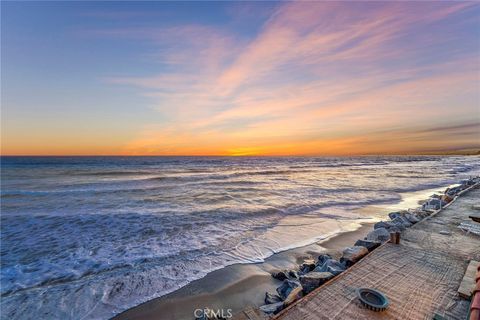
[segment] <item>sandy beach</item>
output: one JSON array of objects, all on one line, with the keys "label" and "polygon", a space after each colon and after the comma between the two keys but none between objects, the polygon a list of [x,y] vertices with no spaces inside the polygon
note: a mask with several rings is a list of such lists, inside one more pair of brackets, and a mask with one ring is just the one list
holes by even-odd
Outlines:
[{"label": "sandy beach", "polygon": [[126,311],[113,318],[116,319],[194,319],[194,311],[206,307],[216,309],[231,309],[234,314],[251,305],[259,306],[264,304],[265,291],[273,292],[282,282],[273,278],[269,272],[275,269],[291,269],[297,267],[304,259],[317,256],[323,253],[328,253],[334,256],[339,256],[342,249],[368,233],[372,229],[372,224],[363,224],[359,229],[341,234],[323,242],[285,251],[271,256],[265,262],[256,264],[236,264],[210,273],[205,277],[193,282],[182,288],[163,297],[158,298]]},{"label": "sandy beach", "polygon": [[262,263],[250,264],[237,264],[209,273],[205,277],[195,281],[165,296],[152,300],[130,309],[118,315],[113,319],[194,319],[195,310],[205,308],[231,310],[232,315],[237,313],[249,306],[254,306],[258,307],[264,304],[265,292],[273,292],[283,282],[273,278],[270,273],[275,270],[295,269],[304,259],[315,258],[320,254],[327,253],[336,258],[340,257],[343,249],[354,244],[356,240],[364,238],[372,229],[374,223],[383,218],[392,211],[418,206],[418,203],[436,192],[441,193],[446,189],[442,187],[402,194],[402,200],[397,203],[385,205],[373,205],[358,209],[364,214],[377,217],[374,221],[360,224],[356,230],[338,234],[322,241],[297,248],[288,250],[272,255]]}]

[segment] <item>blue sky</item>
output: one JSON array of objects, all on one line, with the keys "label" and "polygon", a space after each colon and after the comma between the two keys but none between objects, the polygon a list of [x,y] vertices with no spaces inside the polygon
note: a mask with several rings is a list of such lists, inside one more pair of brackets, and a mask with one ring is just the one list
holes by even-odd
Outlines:
[{"label": "blue sky", "polygon": [[327,2],[2,2],[2,154],[318,154],[401,153],[471,148],[479,145],[479,96],[480,10],[478,4],[471,2],[336,3]]}]

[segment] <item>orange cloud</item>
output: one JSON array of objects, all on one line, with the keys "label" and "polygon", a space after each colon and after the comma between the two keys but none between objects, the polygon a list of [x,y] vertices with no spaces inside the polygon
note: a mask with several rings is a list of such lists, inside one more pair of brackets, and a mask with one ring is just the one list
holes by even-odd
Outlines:
[{"label": "orange cloud", "polygon": [[[141,138],[132,140],[124,150],[128,153],[180,154],[337,154],[408,151],[436,148],[450,148],[456,145],[473,145],[477,137],[443,137],[442,141],[412,140],[415,136],[409,130],[423,125],[428,127],[449,121],[465,122],[475,106],[469,103],[452,108],[449,104],[459,97],[478,98],[478,61],[473,56],[458,55],[441,62],[398,68],[381,66],[404,55],[411,57],[423,52],[423,46],[405,46],[392,47],[408,30],[446,18],[473,6],[467,3],[432,5],[421,4],[416,8],[399,4],[379,4],[361,12],[357,8],[334,3],[288,3],[279,8],[264,25],[258,36],[241,50],[234,50],[234,62],[212,72],[202,70],[142,79],[126,78],[117,81],[154,89],[148,95],[156,99],[160,110],[174,116],[171,122],[155,126],[160,129],[144,131]],[[223,55],[218,46],[208,43],[204,48],[205,54],[221,61]],[[396,131],[387,141],[383,132],[379,137],[374,133],[383,131],[401,126],[406,132]],[[433,45],[443,39],[431,39],[429,44]]]},{"label": "orange cloud", "polygon": [[138,133],[120,146],[108,149],[121,154],[210,155],[247,155],[398,153],[479,145],[479,135],[432,132],[421,132],[418,128],[435,128],[449,123],[464,124],[480,118],[478,104],[480,97],[478,89],[479,75],[478,44],[475,51],[458,49],[454,45],[459,42],[457,32],[466,26],[478,25],[478,21],[459,19],[457,15],[479,9],[476,3],[424,2],[412,4],[401,2],[350,3],[338,2],[286,2],[277,7],[253,38],[239,37],[230,31],[196,25],[161,28],[129,28],[98,31],[97,35],[148,42],[159,49],[148,55],[149,59],[161,62],[170,67],[152,76],[127,76],[105,77],[106,82],[137,88],[142,95],[150,99],[152,109],[158,111],[158,118],[154,118]]}]

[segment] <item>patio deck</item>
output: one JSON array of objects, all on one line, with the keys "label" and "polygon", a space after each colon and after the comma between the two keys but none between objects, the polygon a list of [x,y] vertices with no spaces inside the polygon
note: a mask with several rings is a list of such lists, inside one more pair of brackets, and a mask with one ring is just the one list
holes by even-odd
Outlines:
[{"label": "patio deck", "polygon": [[[460,297],[457,291],[470,260],[480,260],[480,237],[465,233],[457,227],[460,223],[470,221],[469,215],[477,211],[476,206],[480,201],[480,191],[478,187],[463,195],[448,207],[403,232],[400,246],[388,243],[377,249],[345,272],[279,313],[275,318],[283,320],[332,319],[432,319],[436,315],[448,319],[465,319],[468,313],[469,301]],[[356,296],[355,290],[360,287],[370,287],[381,291],[389,298],[390,305],[385,312],[373,312],[362,306]]]}]

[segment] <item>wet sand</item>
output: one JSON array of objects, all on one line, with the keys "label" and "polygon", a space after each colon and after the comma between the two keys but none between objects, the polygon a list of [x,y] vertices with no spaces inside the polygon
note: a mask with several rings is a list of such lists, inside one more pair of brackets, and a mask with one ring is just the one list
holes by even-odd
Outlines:
[{"label": "wet sand", "polygon": [[194,319],[194,310],[207,307],[213,309],[231,309],[233,314],[237,313],[247,306],[262,306],[266,291],[274,292],[281,282],[271,277],[269,271],[276,269],[295,269],[304,258],[314,257],[326,252],[336,255],[346,246],[350,245],[373,229],[371,224],[365,224],[357,230],[341,234],[323,242],[285,251],[271,256],[264,263],[250,264],[236,264],[210,273],[203,278],[195,281],[172,293],[145,303],[120,314],[113,319]]},{"label": "wet sand", "polygon": [[353,245],[357,239],[361,239],[373,229],[373,224],[387,215],[387,213],[395,210],[411,208],[418,206],[418,201],[428,198],[433,192],[442,192],[446,189],[442,187],[403,194],[403,200],[396,204],[368,206],[357,210],[367,216],[373,216],[372,222],[361,224],[358,229],[333,236],[325,240],[309,245],[281,252],[271,256],[261,263],[251,264],[236,264],[211,272],[201,279],[195,281],[167,295],[149,301],[117,315],[114,319],[195,319],[194,313],[196,309],[210,308],[215,310],[223,309],[225,313],[229,310],[234,315],[249,306],[259,306],[263,305],[266,290],[273,293],[282,282],[271,277],[270,272],[275,269],[295,269],[306,258],[312,257],[316,259],[319,254],[328,253],[338,258],[345,247]]}]

